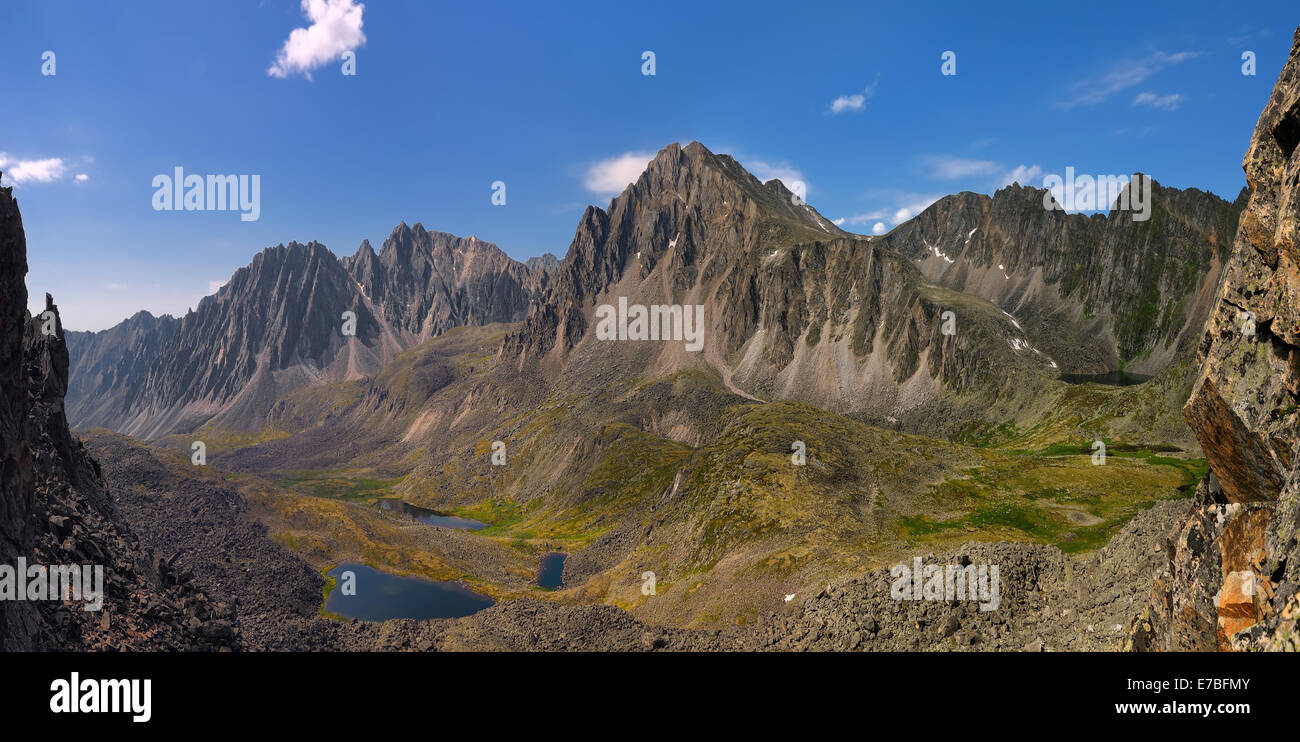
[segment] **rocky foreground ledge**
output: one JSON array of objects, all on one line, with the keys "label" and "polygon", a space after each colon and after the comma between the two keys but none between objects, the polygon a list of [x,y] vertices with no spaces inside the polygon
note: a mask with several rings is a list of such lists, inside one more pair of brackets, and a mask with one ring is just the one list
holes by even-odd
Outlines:
[{"label": "rocky foreground ledge", "polygon": [[1148,604],[1133,627],[1130,646],[1137,649],[1180,650],[1247,649],[1300,649],[1298,589],[1300,578],[1300,411],[1300,167],[1300,32],[1298,28],[1288,60],[1257,125],[1243,163],[1251,195],[1241,220],[1225,278],[1198,353],[1203,366],[1183,413],[1210,463],[1211,471],[1198,490],[1198,508],[1169,538],[1169,558]]}]

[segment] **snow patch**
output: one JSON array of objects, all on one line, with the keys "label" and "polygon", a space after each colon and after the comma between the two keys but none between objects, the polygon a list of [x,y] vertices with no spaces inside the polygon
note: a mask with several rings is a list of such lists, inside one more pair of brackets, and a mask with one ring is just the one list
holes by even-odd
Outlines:
[{"label": "snow patch", "polygon": [[953,263],[956,261],[950,258],[938,248],[932,245],[926,240],[923,237],[923,242],[937,257],[941,257],[948,263]]}]

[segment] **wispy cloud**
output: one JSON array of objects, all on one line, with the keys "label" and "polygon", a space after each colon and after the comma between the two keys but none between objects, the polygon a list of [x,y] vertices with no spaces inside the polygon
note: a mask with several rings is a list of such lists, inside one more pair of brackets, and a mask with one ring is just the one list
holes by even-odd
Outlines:
[{"label": "wispy cloud", "polygon": [[656,154],[652,152],[628,152],[621,155],[602,160],[589,167],[584,177],[584,186],[591,192],[598,195],[615,195],[620,193],[630,184],[636,181]]},{"label": "wispy cloud", "polygon": [[209,280],[207,284],[207,293],[204,295],[210,295],[215,293],[223,286],[227,283],[227,280]]},{"label": "wispy cloud", "polygon": [[1023,185],[1036,185],[1035,181],[1042,177],[1044,170],[1039,166],[1022,164],[1010,169],[1002,163],[992,160],[971,159],[947,155],[929,155],[922,158],[928,169],[929,178],[940,180],[954,180],[966,178],[991,178],[987,183],[995,189],[1017,182]]},{"label": "wispy cloud", "polygon": [[897,193],[885,200],[888,205],[866,212],[850,216],[846,220],[848,224],[857,226],[871,225],[872,234],[882,234],[887,231],[890,224],[897,225],[919,214],[939,199],[942,195]]},{"label": "wispy cloud", "polygon": [[861,111],[865,109],[866,101],[874,96],[879,82],[879,74],[875,79],[859,92],[839,96],[832,101],[828,109],[829,113],[836,114]]},{"label": "wispy cloud", "polygon": [[268,71],[272,77],[284,78],[296,73],[302,73],[310,80],[312,70],[339,59],[343,53],[365,44],[366,38],[362,30],[364,5],[354,3],[354,0],[302,0],[301,5],[304,14],[312,24],[305,28],[296,28],[291,32]]},{"label": "wispy cloud", "polygon": [[107,284],[106,288],[111,291],[124,291],[128,289],[128,285],[114,282],[110,282],[112,283]]},{"label": "wispy cloud", "polygon": [[1175,53],[1156,52],[1140,59],[1122,61],[1098,77],[1081,80],[1071,85],[1067,92],[1067,97],[1056,105],[1062,108],[1072,108],[1077,106],[1099,104],[1115,94],[1138,85],[1167,67],[1181,63],[1199,56],[1197,52],[1184,51]]},{"label": "wispy cloud", "polygon": [[1141,92],[1133,99],[1133,105],[1144,105],[1163,110],[1171,111],[1176,109],[1181,103],[1184,97],[1180,94],[1168,94],[1162,96],[1152,92]]},{"label": "wispy cloud", "polygon": [[0,168],[6,181],[15,184],[30,182],[48,183],[60,178],[65,174],[67,168],[62,158],[53,158],[22,160],[15,158],[4,152],[0,152]]},{"label": "wispy cloud", "polygon": [[923,158],[930,170],[930,176],[937,179],[950,180],[977,175],[987,175],[997,172],[1002,167],[994,161],[970,159],[952,156],[942,156],[930,155]]},{"label": "wispy cloud", "polygon": [[1038,165],[1027,166],[1022,164],[1002,176],[998,184],[999,188],[1015,183],[1025,186],[1042,187],[1040,182],[1045,171]]},{"label": "wispy cloud", "polygon": [[864,94],[858,93],[848,95],[843,95],[836,98],[831,104],[829,109],[831,113],[836,114],[842,113],[848,111],[860,111],[865,109],[865,104],[866,98]]},{"label": "wispy cloud", "polygon": [[74,180],[79,183],[82,183],[88,181],[89,177],[86,173],[79,173],[74,176]]}]

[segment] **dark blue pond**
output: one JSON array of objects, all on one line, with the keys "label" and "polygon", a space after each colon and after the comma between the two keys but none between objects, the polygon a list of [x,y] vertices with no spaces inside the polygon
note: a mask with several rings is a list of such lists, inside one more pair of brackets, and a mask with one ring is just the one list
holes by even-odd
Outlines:
[{"label": "dark blue pond", "polygon": [[[370,621],[379,621],[397,618],[425,619],[434,618],[452,618],[470,615],[494,604],[492,599],[474,592],[460,583],[435,581],[389,574],[361,564],[343,563],[326,573],[337,580],[336,586],[330,593],[324,606],[326,611],[347,617]],[[356,595],[343,595],[343,581],[340,576],[345,571],[355,572]]]},{"label": "dark blue pond", "polygon": [[406,516],[411,520],[439,527],[473,531],[486,528],[488,524],[472,519],[442,514],[436,511],[412,505],[402,500],[394,499],[384,499],[379,501],[378,506],[383,510]]},{"label": "dark blue pond", "polygon": [[1143,383],[1151,379],[1152,375],[1135,374],[1122,371],[1113,371],[1103,374],[1060,374],[1060,380],[1072,384],[1095,383],[1114,386],[1129,386]]},{"label": "dark blue pond", "polygon": [[566,554],[558,552],[544,554],[539,567],[538,580],[538,586],[549,589],[557,589],[563,587],[563,570]]}]

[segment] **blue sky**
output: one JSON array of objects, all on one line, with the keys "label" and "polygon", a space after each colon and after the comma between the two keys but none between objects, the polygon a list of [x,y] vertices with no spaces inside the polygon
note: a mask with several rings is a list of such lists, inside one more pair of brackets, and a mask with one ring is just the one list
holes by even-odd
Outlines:
[{"label": "blue sky", "polygon": [[[1203,188],[1232,200],[1245,182],[1239,163],[1285,57],[1300,14],[1293,3],[1076,3],[1058,7],[1039,3],[766,3],[366,2],[332,0],[316,25],[297,0],[215,3],[9,1],[0,6],[0,165],[20,202],[27,232],[33,309],[51,291],[70,329],[104,329],[140,309],[181,315],[266,245],[314,239],[347,256],[366,238],[376,247],[400,221],[495,242],[515,258],[565,251],[585,204],[604,206],[646,157],[671,142],[699,140],[714,151],[730,153],[759,176],[804,181],[809,203],[853,232],[887,229],[941,195],[966,190],[990,193],[1013,176],[1038,187],[1046,173],[1150,173],[1164,185]],[[236,212],[153,210],[154,178],[179,166],[188,173],[260,175],[260,219],[242,222]],[[354,49],[357,75],[341,75],[339,54]],[[956,76],[941,75],[942,53],[956,52]],[[1257,75],[1243,76],[1241,55],[1256,52]],[[491,204],[494,181],[506,183],[506,206]],[[641,74],[645,50],[655,52],[656,75]],[[46,50],[55,52],[55,75],[41,74]],[[292,31],[312,29],[284,55]]]}]

